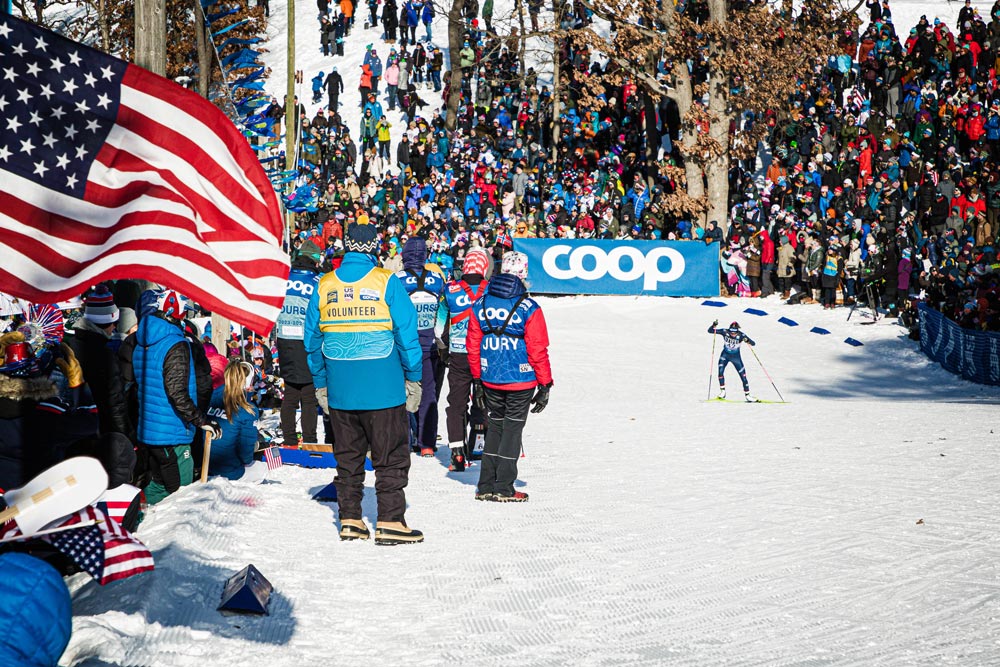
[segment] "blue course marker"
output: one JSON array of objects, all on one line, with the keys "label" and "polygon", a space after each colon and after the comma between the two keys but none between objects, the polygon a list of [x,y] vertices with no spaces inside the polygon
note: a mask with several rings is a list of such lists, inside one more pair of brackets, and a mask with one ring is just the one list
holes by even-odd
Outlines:
[{"label": "blue course marker", "polygon": [[853,338],[849,337],[844,340],[845,343],[856,347],[865,345],[863,343]]},{"label": "blue course marker", "polygon": [[760,316],[767,316],[767,312],[758,309],[750,308],[746,308],[744,311],[745,313]]},{"label": "blue course marker", "polygon": [[814,327],[809,330],[811,331],[809,332],[822,335],[827,335],[831,333],[830,331],[819,327]]},{"label": "blue course marker", "polygon": [[700,304],[704,306],[717,307],[725,307],[729,304],[720,301],[707,300]]},{"label": "blue course marker", "polygon": [[785,317],[782,317],[777,320],[781,323],[791,327],[798,326],[798,323]]}]

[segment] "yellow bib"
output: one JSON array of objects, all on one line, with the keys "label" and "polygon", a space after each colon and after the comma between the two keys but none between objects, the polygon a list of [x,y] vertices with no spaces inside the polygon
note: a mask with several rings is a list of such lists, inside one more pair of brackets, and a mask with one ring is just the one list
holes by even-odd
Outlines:
[{"label": "yellow bib", "polygon": [[320,331],[324,333],[356,333],[392,330],[392,321],[389,308],[385,300],[386,286],[393,272],[374,266],[367,274],[357,281],[349,283],[340,280],[334,272],[327,273],[320,279],[319,287]]}]

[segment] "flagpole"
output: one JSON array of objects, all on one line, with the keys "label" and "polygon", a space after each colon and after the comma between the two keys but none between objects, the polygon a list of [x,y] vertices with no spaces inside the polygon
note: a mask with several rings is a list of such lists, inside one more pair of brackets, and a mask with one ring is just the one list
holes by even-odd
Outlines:
[{"label": "flagpole", "polygon": [[[288,173],[296,168],[296,152],[295,148],[298,122],[297,115],[298,110],[295,101],[295,0],[288,0],[287,5],[287,84],[285,109],[286,139],[285,154],[286,158],[285,168]],[[293,217],[292,212],[286,212],[286,228],[291,229]]]}]

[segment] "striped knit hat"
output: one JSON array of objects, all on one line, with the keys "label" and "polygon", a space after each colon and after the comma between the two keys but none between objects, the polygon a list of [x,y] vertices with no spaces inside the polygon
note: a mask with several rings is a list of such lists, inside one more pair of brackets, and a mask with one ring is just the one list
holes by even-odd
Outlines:
[{"label": "striped knit hat", "polygon": [[99,325],[106,325],[117,322],[119,318],[119,308],[114,304],[113,296],[104,284],[100,285],[84,299],[84,317],[88,320]]},{"label": "striped knit hat", "polygon": [[345,249],[350,252],[355,252],[374,255],[377,254],[379,245],[375,226],[370,224],[365,224],[351,223],[348,227],[345,239]]},{"label": "striped knit hat", "polygon": [[475,248],[468,252],[464,261],[462,269],[463,274],[477,274],[489,279],[493,263],[489,255],[483,249]]}]

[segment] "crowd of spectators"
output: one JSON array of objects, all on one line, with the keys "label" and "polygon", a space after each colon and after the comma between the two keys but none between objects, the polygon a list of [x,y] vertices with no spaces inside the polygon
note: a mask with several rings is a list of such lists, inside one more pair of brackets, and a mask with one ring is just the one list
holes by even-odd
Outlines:
[{"label": "crowd of spectators", "polygon": [[[517,237],[697,240],[720,243],[724,292],[759,298],[776,294],[799,303],[821,302],[827,309],[869,299],[894,312],[919,297],[969,328],[999,328],[994,244],[1000,200],[1000,92],[996,91],[996,52],[1000,44],[1000,1],[986,18],[967,2],[954,29],[935,18],[922,17],[916,26],[897,31],[888,2],[867,1],[868,20],[859,30],[845,29],[836,35],[839,52],[805,70],[788,112],[766,113],[765,163],[737,162],[731,172],[730,220],[705,223],[673,214],[663,202],[676,188],[656,165],[647,165],[641,94],[626,75],[619,86],[597,83],[597,75],[615,71],[571,39],[561,42],[562,71],[568,72],[555,118],[552,92],[529,66],[522,77],[516,28],[503,35],[489,29],[493,4],[466,3],[464,43],[457,66],[463,71],[457,129],[447,132],[443,112],[452,78],[428,30],[418,36],[412,21],[429,5],[417,2],[394,3],[369,4],[368,28],[383,44],[369,46],[355,96],[338,72],[327,76],[318,90],[329,104],[309,119],[301,106],[304,161],[310,166],[288,201],[299,212],[295,245],[309,237],[332,257],[341,249],[343,229],[352,221],[371,221],[380,228],[384,259],[391,263],[408,236],[425,235],[445,270],[458,265],[470,245],[505,248]],[[676,106],[667,98],[657,108],[664,137],[656,155],[661,163],[678,163]],[[561,13],[565,28],[591,21],[582,3],[567,3]],[[361,122],[356,131],[343,120],[345,105],[361,104]],[[344,0],[325,22],[350,24]],[[697,12],[704,2],[680,4],[680,11]],[[541,3],[528,3],[536,24]],[[387,116],[398,106],[404,112],[398,122]]]}]

